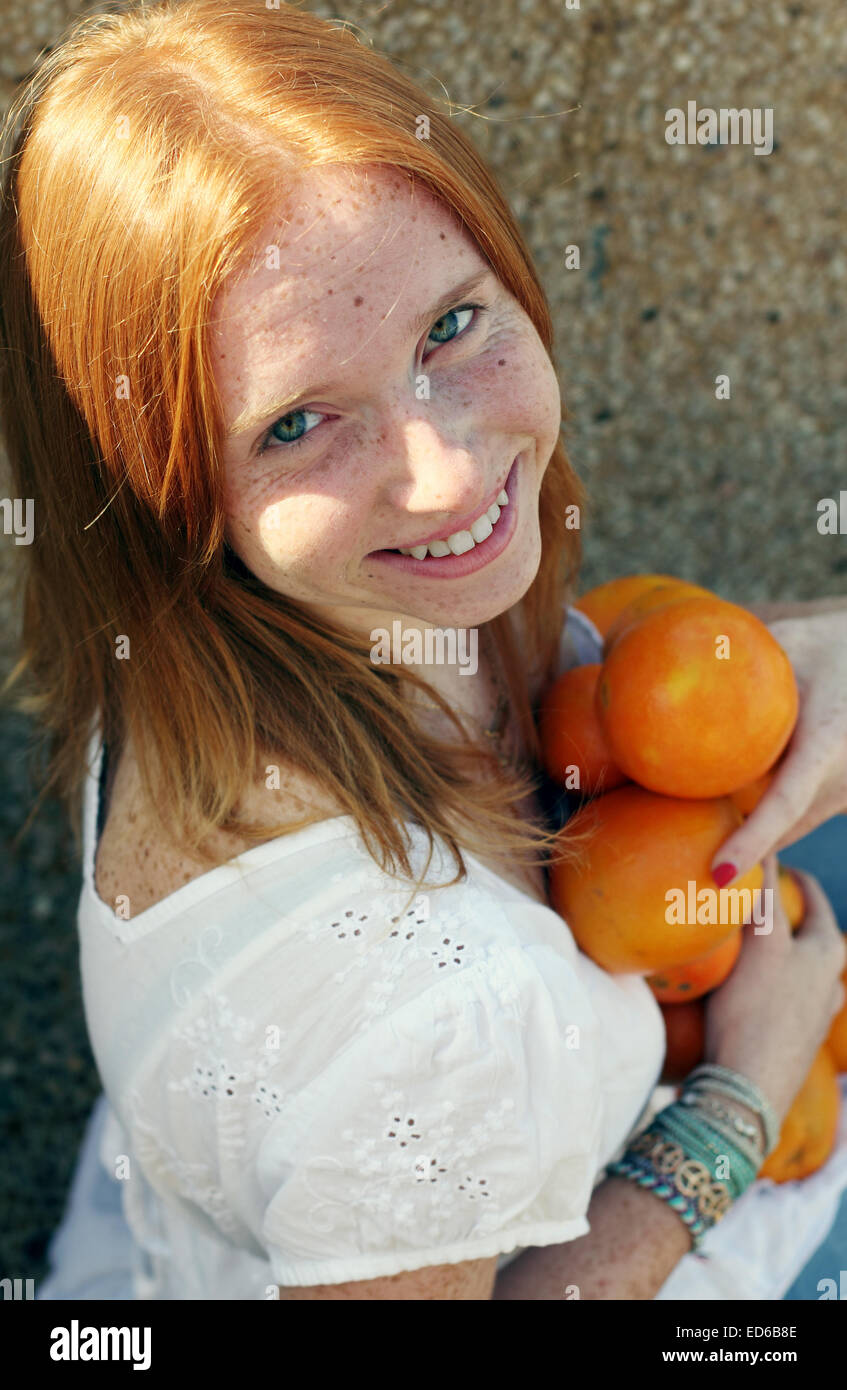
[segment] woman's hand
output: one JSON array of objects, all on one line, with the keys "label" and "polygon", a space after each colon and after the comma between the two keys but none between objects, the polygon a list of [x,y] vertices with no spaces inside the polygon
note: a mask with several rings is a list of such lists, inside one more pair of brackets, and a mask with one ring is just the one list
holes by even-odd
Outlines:
[{"label": "woman's hand", "polygon": [[847,947],[832,908],[816,877],[798,871],[806,908],[803,922],[793,935],[780,898],[775,855],[766,855],[763,864],[770,931],[757,934],[758,928],[744,925],[741,951],[731,974],[706,1000],[706,1060],[740,1072],[758,1085],[772,1104],[780,1124],[802,1084],[846,994],[839,976],[847,959]]},{"label": "woman's hand", "polygon": [[[727,839],[713,858],[712,868],[729,863],[734,869],[733,878],[753,867],[770,852],[774,853],[801,838],[834,815],[847,811],[847,601],[828,600],[829,611],[815,611],[819,604],[791,605],[791,616],[774,618],[767,625],[790,659],[798,684],[800,703],[797,724],[770,787],[743,825]],[[730,879],[724,872],[722,886]],[[802,613],[804,606],[813,611]]]}]

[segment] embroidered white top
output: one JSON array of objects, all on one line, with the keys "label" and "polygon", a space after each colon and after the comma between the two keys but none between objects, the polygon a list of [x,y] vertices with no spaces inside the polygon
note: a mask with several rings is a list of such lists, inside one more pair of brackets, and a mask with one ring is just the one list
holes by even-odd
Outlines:
[{"label": "embroidered white top", "polygon": [[[659,1008],[641,977],[608,975],[579,952],[565,921],[467,855],[468,880],[410,898],[408,884],[386,877],[369,856],[350,817],[334,818],[263,844],[193,880],[133,918],[101,901],[93,885],[102,747],[94,733],[84,807],[84,878],[78,913],[83,998],[89,1034],[108,1105],[100,1161],[121,1183],[124,1212],[137,1244],[134,1286],[138,1299],[240,1299],[273,1297],[274,1286],[332,1284],[495,1255],[512,1258],[524,1248],[568,1241],[588,1232],[587,1208],[604,1166],[622,1151],[657,1082],[665,1048]],[[587,618],[569,608],[560,668],[600,659],[601,638]],[[429,869],[433,882],[452,877],[452,859],[442,850]],[[415,867],[425,863],[425,837],[409,825]]]}]

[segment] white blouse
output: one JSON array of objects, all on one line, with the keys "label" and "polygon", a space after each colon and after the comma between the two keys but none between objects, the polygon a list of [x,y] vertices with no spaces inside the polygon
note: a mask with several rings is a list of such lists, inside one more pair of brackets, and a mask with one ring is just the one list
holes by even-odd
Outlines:
[{"label": "white blouse", "polygon": [[[665,1039],[660,1010],[642,977],[608,975],[578,950],[566,922],[467,854],[468,880],[411,896],[407,884],[384,875],[366,852],[350,816],[333,818],[252,848],[132,917],[121,899],[109,906],[95,892],[94,871],[102,748],[92,734],[84,809],[84,879],[77,917],[85,1019],[108,1106],[99,1159],[121,1185],[124,1214],[134,1236],[136,1298],[236,1300],[275,1297],[275,1287],[365,1280],[427,1266],[519,1253],[522,1248],[565,1242],[585,1234],[592,1191],[644,1112],[662,1069]],[[568,608],[559,669],[601,659],[601,636],[577,610]],[[441,845],[427,876],[440,882],[453,876],[452,859]],[[425,864],[425,836],[410,824],[413,865]]]}]

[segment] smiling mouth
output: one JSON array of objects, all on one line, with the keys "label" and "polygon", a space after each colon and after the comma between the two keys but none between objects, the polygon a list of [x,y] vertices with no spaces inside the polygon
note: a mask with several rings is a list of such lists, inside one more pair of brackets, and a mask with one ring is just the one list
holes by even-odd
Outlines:
[{"label": "smiling mouth", "polygon": [[402,555],[419,561],[432,558],[437,559],[453,556],[458,557],[466,554],[485,543],[498,528],[503,511],[510,503],[508,487],[518,461],[519,455],[512,463],[507,476],[493,500],[476,518],[453,532],[416,545],[387,549],[373,553],[385,555]]},{"label": "smiling mouth", "polygon": [[445,538],[433,541],[428,544],[407,548],[400,548],[389,552],[407,555],[419,560],[430,557],[435,558],[442,558],[450,554],[458,556],[467,553],[488,539],[498,524],[502,511],[509,503],[508,493],[503,487],[494,503],[467,527],[452,533]]}]

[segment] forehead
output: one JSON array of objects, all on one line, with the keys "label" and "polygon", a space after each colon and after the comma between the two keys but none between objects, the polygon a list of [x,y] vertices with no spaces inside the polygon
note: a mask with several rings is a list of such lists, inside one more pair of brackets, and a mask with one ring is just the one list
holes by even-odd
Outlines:
[{"label": "forehead", "polygon": [[487,266],[477,247],[454,213],[421,185],[411,183],[401,172],[384,166],[338,167],[312,170],[298,176],[281,207],[250,248],[249,268],[225,284],[212,309],[212,353],[224,397],[239,410],[248,396],[254,401],[262,383],[253,380],[247,393],[244,373],[273,373],[264,384],[278,380],[281,359],[295,376],[284,384],[297,390],[299,374],[315,367],[325,374],[311,354],[331,348],[333,372],[350,353],[367,356],[383,323],[401,338],[411,320],[455,282]]}]

